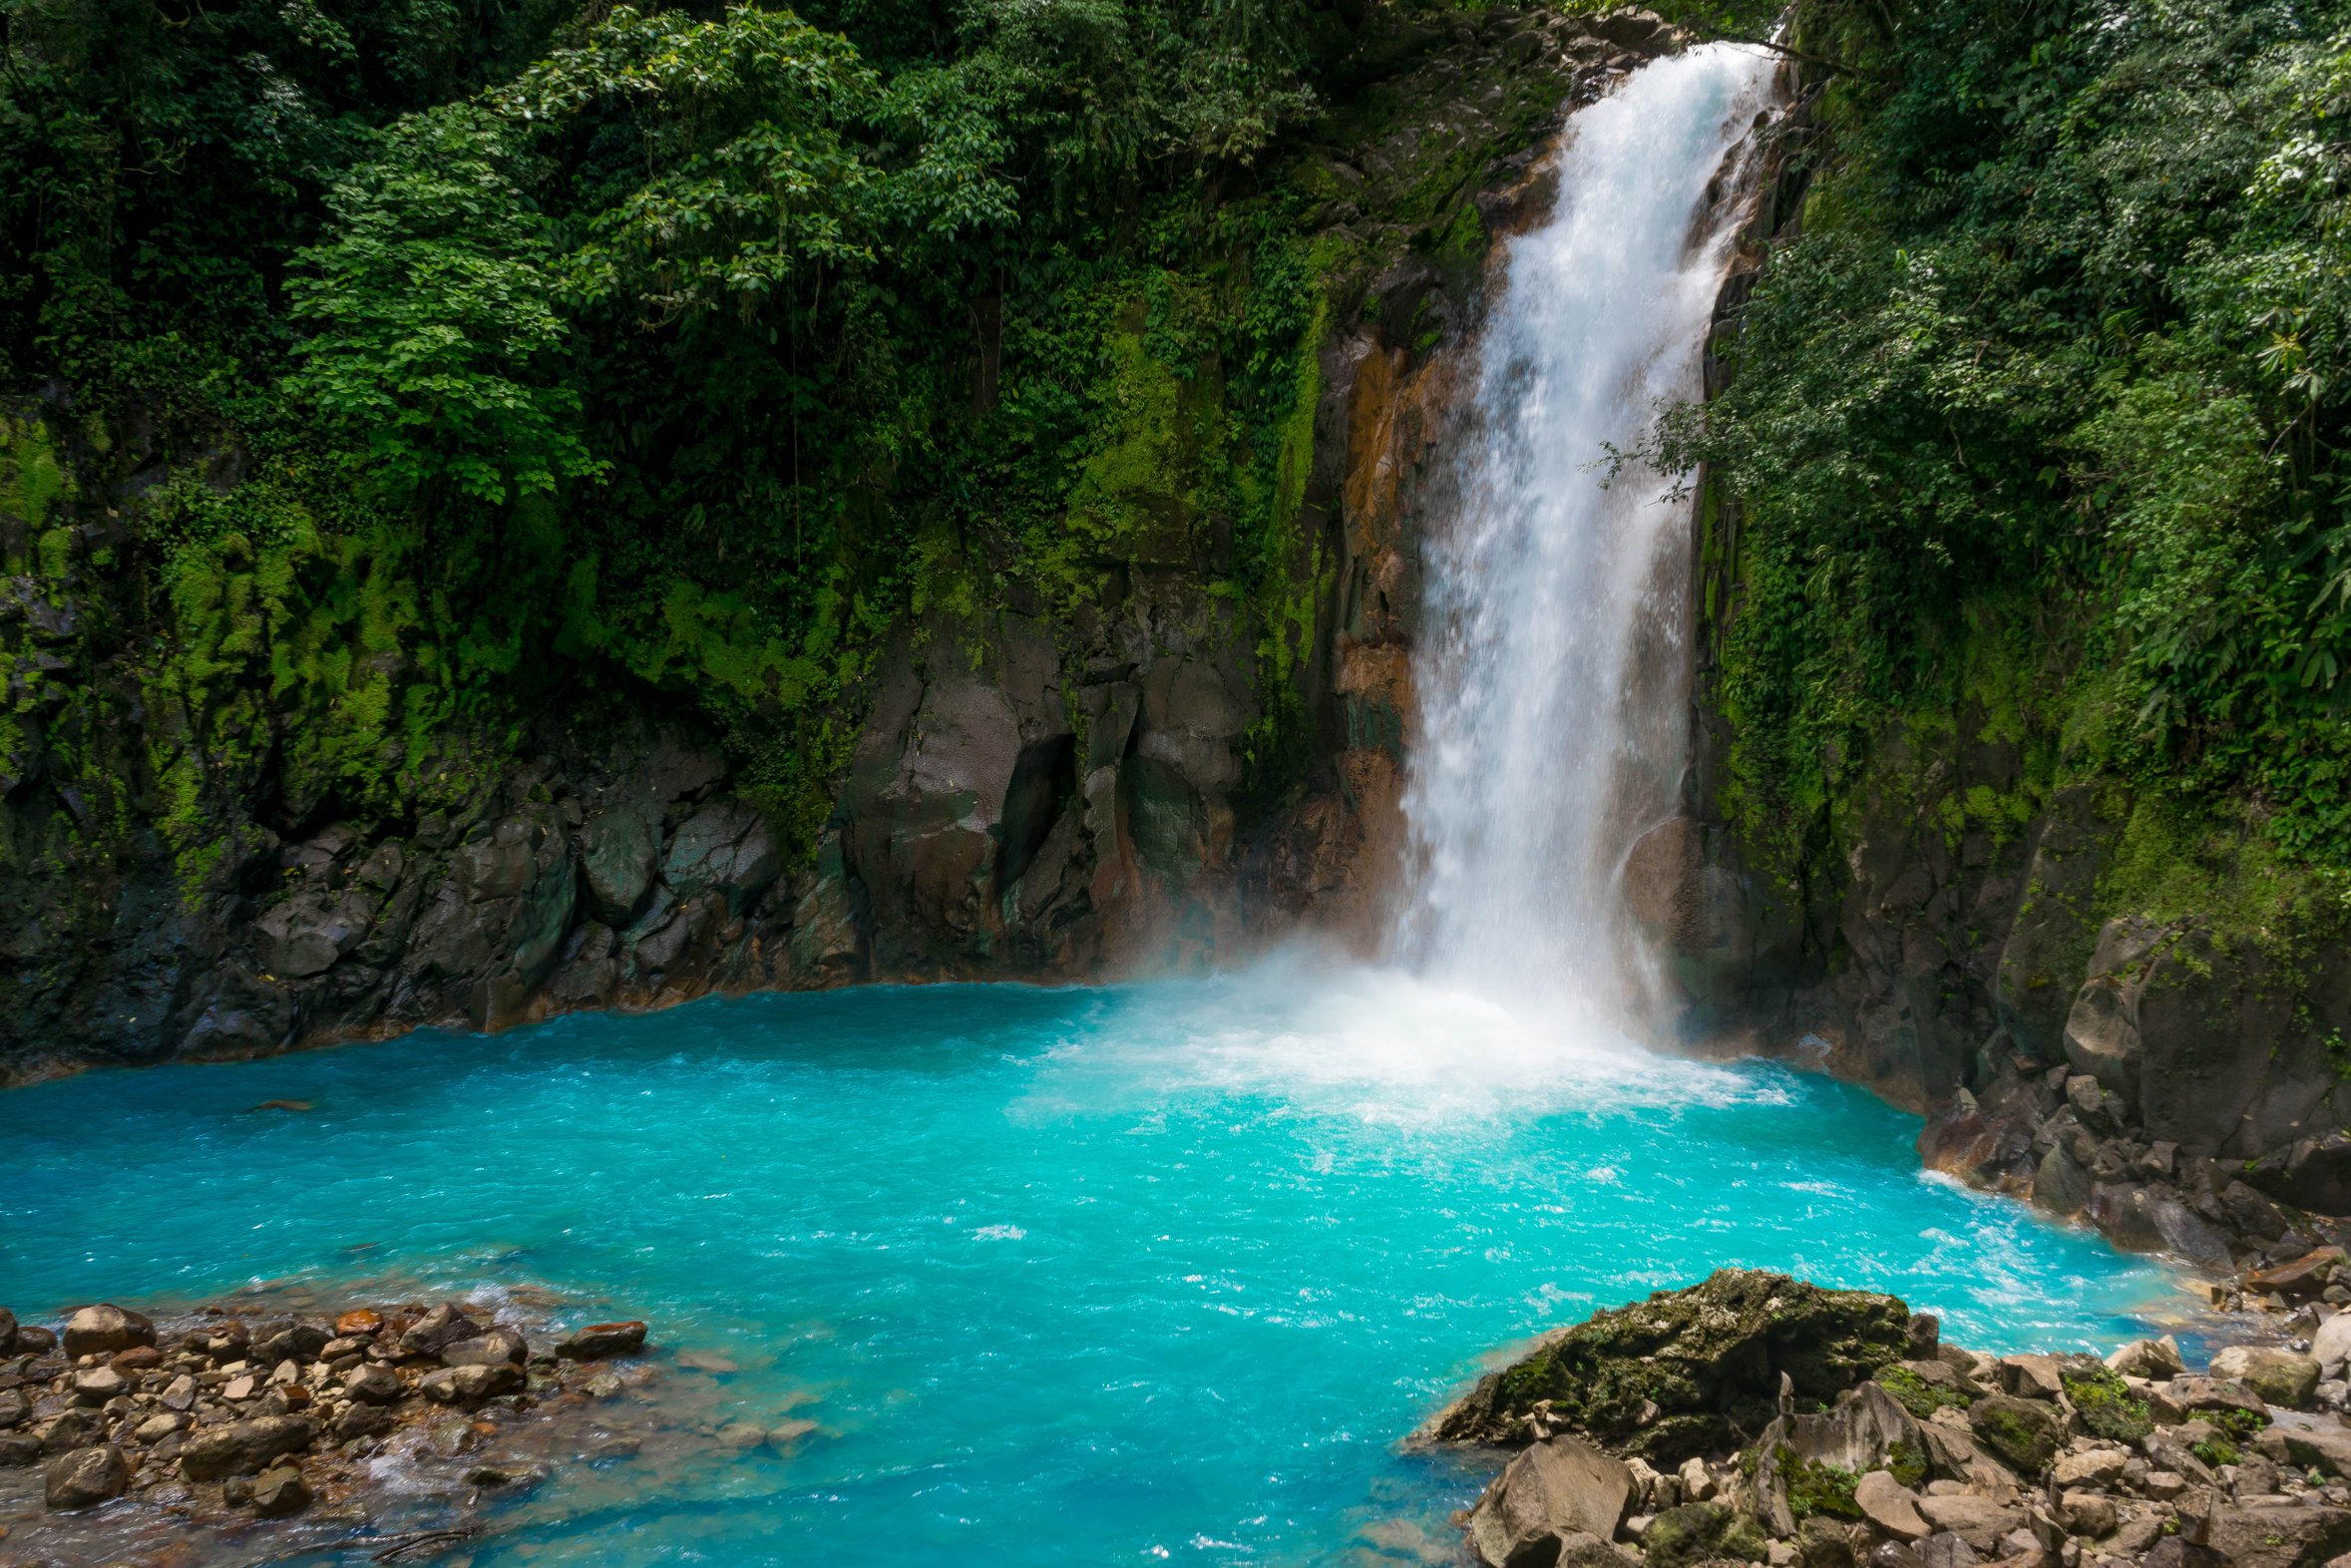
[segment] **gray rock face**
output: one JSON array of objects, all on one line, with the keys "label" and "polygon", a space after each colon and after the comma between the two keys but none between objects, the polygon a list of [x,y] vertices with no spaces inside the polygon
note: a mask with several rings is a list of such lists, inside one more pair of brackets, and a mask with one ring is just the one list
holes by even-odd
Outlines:
[{"label": "gray rock face", "polygon": [[1571,1436],[1536,1443],[1513,1458],[1471,1509],[1465,1526],[1472,1549],[1485,1568],[1520,1568],[1557,1561],[1560,1537],[1581,1534],[1612,1540],[1634,1494],[1633,1474],[1626,1465]]},{"label": "gray rock face", "polygon": [[593,919],[616,931],[628,927],[642,908],[660,860],[660,825],[644,806],[626,805],[603,811],[587,823],[583,832],[582,873],[588,911]]},{"label": "gray rock face", "polygon": [[105,1445],[74,1449],[51,1460],[44,1474],[46,1506],[54,1510],[72,1510],[94,1506],[122,1495],[129,1485],[133,1469],[121,1448]]}]

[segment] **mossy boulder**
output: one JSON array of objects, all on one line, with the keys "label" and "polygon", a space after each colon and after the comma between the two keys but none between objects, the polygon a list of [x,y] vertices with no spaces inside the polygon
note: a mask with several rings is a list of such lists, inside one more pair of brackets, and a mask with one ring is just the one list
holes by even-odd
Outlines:
[{"label": "mossy boulder", "polygon": [[1438,1415],[1426,1431],[1437,1440],[1521,1445],[1551,1430],[1577,1430],[1617,1450],[1670,1464],[1694,1455],[1724,1453],[1754,1438],[1777,1415],[1780,1380],[1785,1375],[1798,1409],[1818,1409],[1905,1355],[1910,1314],[1899,1299],[1874,1293],[1825,1289],[1772,1272],[1726,1269],[1695,1286],[1600,1314],[1551,1338],[1513,1366],[1483,1378],[1468,1395]]},{"label": "mossy boulder", "polygon": [[1719,1502],[1697,1502],[1670,1508],[1656,1517],[1644,1539],[1646,1568],[1687,1568],[1703,1562],[1729,1560],[1761,1562],[1768,1555],[1768,1541],[1756,1521]]},{"label": "mossy boulder", "polygon": [[2062,1423],[2055,1407],[2045,1402],[1996,1393],[1977,1400],[1969,1409],[1969,1424],[1977,1440],[2027,1478],[2039,1475],[2053,1459],[2062,1441]]}]

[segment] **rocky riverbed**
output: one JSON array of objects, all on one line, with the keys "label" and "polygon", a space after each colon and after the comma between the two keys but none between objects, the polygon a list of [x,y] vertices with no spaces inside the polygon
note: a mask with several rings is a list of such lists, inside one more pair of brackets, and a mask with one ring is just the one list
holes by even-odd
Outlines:
[{"label": "rocky riverbed", "polygon": [[558,1325],[554,1317],[510,1302],[494,1312],[450,1301],[287,1312],[281,1303],[238,1298],[160,1323],[110,1303],[79,1308],[54,1326],[24,1324],[0,1309],[0,1565],[256,1561],[321,1551],[360,1552],[373,1561],[462,1560],[466,1544],[527,1510],[527,1498],[562,1469],[581,1477],[679,1454],[797,1444],[817,1429],[805,1418],[752,1423],[728,1408],[691,1358],[654,1357],[643,1321]]},{"label": "rocky riverbed", "polygon": [[2310,1568],[2351,1561],[2350,1316],[2320,1302],[2301,1320],[2310,1332],[2275,1344],[2227,1346],[2191,1372],[2168,1336],[2091,1354],[1986,1355],[1941,1341],[1939,1323],[1889,1296],[1818,1288],[1777,1274],[1724,1269],[1699,1285],[1601,1314],[1542,1342],[1429,1421],[1418,1440],[1515,1451],[1475,1504],[1459,1516],[1471,1555],[1487,1568],[1686,1568],[1697,1563],[1764,1563],[1776,1568],[1959,1568],[1991,1561],[2023,1568],[2235,1564],[2250,1568]]}]

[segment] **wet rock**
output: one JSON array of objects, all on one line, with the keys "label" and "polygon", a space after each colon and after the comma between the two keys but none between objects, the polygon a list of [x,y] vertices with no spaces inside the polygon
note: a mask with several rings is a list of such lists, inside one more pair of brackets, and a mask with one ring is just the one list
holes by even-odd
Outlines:
[{"label": "wet rock", "polygon": [[396,1423],[392,1411],[384,1405],[353,1401],[345,1405],[333,1416],[329,1426],[330,1433],[339,1441],[380,1435],[391,1430]]},{"label": "wet rock", "polygon": [[39,1439],[30,1433],[22,1432],[0,1433],[0,1468],[19,1468],[28,1467],[38,1462],[43,1455]]},{"label": "wet rock", "polygon": [[300,1469],[290,1466],[277,1466],[264,1471],[254,1479],[250,1496],[251,1506],[260,1517],[282,1517],[301,1511],[313,1498]]},{"label": "wet rock", "polygon": [[1572,1437],[1559,1437],[1531,1446],[1513,1458],[1471,1508],[1465,1526],[1473,1552],[1487,1568],[1528,1568],[1556,1560],[1558,1537],[1582,1532],[1609,1541],[1625,1518],[1634,1492],[1632,1472],[1621,1462]]},{"label": "wet rock", "polygon": [[2225,1348],[2212,1358],[2210,1375],[2242,1382],[2269,1403],[2297,1409],[2310,1403],[2321,1374],[2320,1363],[2312,1357],[2276,1348],[2238,1346]]},{"label": "wet rock", "polygon": [[181,1455],[182,1474],[191,1481],[210,1481],[234,1474],[251,1475],[276,1459],[306,1449],[319,1433],[315,1422],[303,1416],[275,1415],[242,1420],[202,1429],[191,1439]]},{"label": "wet rock", "polygon": [[1800,1401],[1825,1402],[1904,1355],[1910,1314],[1897,1299],[1871,1293],[1828,1290],[1763,1271],[1721,1270],[1700,1285],[1602,1314],[1547,1341],[1521,1362],[1481,1380],[1471,1393],[1435,1418],[1427,1430],[1439,1440],[1520,1443],[1530,1440],[1534,1405],[1547,1400],[1550,1422],[1659,1463],[1728,1449],[1774,1418],[1783,1373]]},{"label": "wet rock", "polygon": [[63,1337],[67,1356],[77,1359],[87,1355],[106,1355],[156,1343],[153,1323],[143,1316],[110,1304],[101,1304],[80,1309],[69,1318]]},{"label": "wet rock", "polygon": [[2333,1269],[2345,1262],[2345,1250],[2337,1245],[2310,1251],[2288,1262],[2248,1273],[2243,1282],[2247,1291],[2263,1296],[2276,1294],[2290,1301],[2308,1300],[2320,1294],[2328,1283]]},{"label": "wet rock", "polygon": [[528,1347],[522,1336],[509,1329],[493,1328],[473,1338],[459,1341],[443,1347],[438,1355],[445,1366],[485,1366],[502,1364],[523,1365],[528,1358]]},{"label": "wet rock", "polygon": [[335,1321],[334,1332],[338,1338],[365,1338],[374,1336],[383,1327],[383,1319],[380,1313],[372,1309],[357,1309],[340,1315]]},{"label": "wet rock", "polygon": [[0,1306],[0,1357],[12,1355],[15,1351],[18,1326],[15,1315],[8,1309]]},{"label": "wet rock", "polygon": [[437,1402],[453,1404],[478,1402],[484,1399],[522,1390],[527,1382],[522,1369],[510,1363],[501,1362],[487,1365],[465,1365],[434,1370],[418,1380],[417,1390]]},{"label": "wet rock", "polygon": [[541,1483],[547,1478],[547,1472],[538,1466],[501,1464],[480,1464],[467,1468],[462,1477],[468,1484],[485,1489],[508,1490],[526,1489]]},{"label": "wet rock", "polygon": [[142,1445],[153,1446],[182,1429],[188,1423],[185,1416],[171,1412],[163,1412],[149,1417],[140,1423],[133,1432],[134,1439]]},{"label": "wet rock", "polygon": [[2062,1425],[2055,1407],[2041,1401],[2006,1395],[1988,1395],[1968,1407],[1969,1427],[1979,1443],[2027,1477],[2039,1474],[2054,1458],[2062,1437]]},{"label": "wet rock", "polygon": [[402,1348],[413,1353],[425,1355],[437,1354],[445,1345],[478,1336],[482,1329],[453,1304],[442,1304],[431,1309],[399,1337]]},{"label": "wet rock", "polygon": [[31,1417],[31,1403],[25,1393],[19,1388],[0,1388],[0,1431],[10,1430],[21,1425]]},{"label": "wet rock", "polygon": [[589,914],[612,930],[625,929],[641,911],[659,860],[659,833],[648,809],[628,805],[590,818],[583,830],[583,883]]},{"label": "wet rock", "polygon": [[287,1361],[306,1362],[316,1359],[330,1339],[329,1331],[317,1325],[298,1322],[277,1327],[253,1345],[250,1353],[253,1360],[271,1366]]},{"label": "wet rock", "polygon": [[648,1326],[640,1320],[588,1325],[575,1332],[556,1347],[556,1355],[569,1360],[591,1361],[637,1354],[643,1347]]},{"label": "wet rock", "polygon": [[72,1450],[96,1444],[102,1440],[106,1429],[105,1419],[99,1412],[86,1408],[71,1408],[53,1417],[39,1430],[43,1453],[54,1456]]},{"label": "wet rock", "polygon": [[803,1440],[818,1430],[817,1422],[804,1418],[786,1420],[768,1429],[765,1435],[766,1445],[786,1454],[796,1449]]},{"label": "wet rock", "polygon": [[715,1440],[722,1446],[745,1450],[761,1446],[766,1441],[766,1429],[754,1423],[745,1421],[734,1421],[720,1425],[715,1432]]},{"label": "wet rock", "polygon": [[398,1398],[403,1390],[400,1378],[390,1369],[379,1364],[361,1364],[344,1374],[341,1384],[344,1394],[352,1400],[370,1404],[389,1404]]},{"label": "wet rock", "polygon": [[44,1474],[44,1500],[49,1509],[62,1511],[90,1507],[122,1495],[130,1483],[132,1468],[123,1450],[110,1444],[74,1449],[51,1460]]}]

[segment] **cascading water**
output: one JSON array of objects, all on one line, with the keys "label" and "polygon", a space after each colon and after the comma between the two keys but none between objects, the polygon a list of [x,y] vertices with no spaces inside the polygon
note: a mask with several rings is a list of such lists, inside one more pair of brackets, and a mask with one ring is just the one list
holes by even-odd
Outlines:
[{"label": "cascading water", "polygon": [[1758,50],[1711,45],[1650,64],[1575,118],[1558,157],[1558,201],[1547,223],[1508,244],[1505,281],[1481,338],[1472,420],[1452,462],[1458,500],[1429,543],[1424,627],[1414,675],[1419,716],[1406,791],[1414,881],[1402,942],[1431,977],[1488,994],[1539,993],[1621,1019],[1637,1007],[1644,965],[1624,938],[1616,883],[1626,850],[1643,828],[1671,812],[1685,753],[1687,511],[1658,475],[1630,466],[1611,484],[1600,463],[1639,440],[1659,401],[1698,393],[1704,337],[1739,214],[1715,181],[1768,101],[1773,64]]}]

